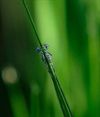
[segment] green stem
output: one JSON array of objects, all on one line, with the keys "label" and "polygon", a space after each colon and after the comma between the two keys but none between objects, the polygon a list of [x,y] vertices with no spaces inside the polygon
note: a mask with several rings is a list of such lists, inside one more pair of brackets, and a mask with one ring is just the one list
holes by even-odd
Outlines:
[{"label": "green stem", "polygon": [[52,64],[51,65],[49,69],[49,72],[51,76],[52,80],[54,84],[55,89],[59,100],[60,105],[62,109],[64,116],[65,117],[72,117],[72,113],[69,106],[63,91],[59,82],[57,76],[55,72],[55,70]]},{"label": "green stem", "polygon": [[47,57],[41,42],[35,27],[33,19],[27,5],[25,1],[26,0],[23,0],[23,3],[25,8],[30,21],[34,32],[35,32],[38,42],[42,51],[45,58],[46,64],[48,68],[50,74],[55,88],[59,102],[63,113],[64,117],[72,117],[72,113],[69,106],[65,96],[62,89],[57,77],[53,66],[49,61]]}]

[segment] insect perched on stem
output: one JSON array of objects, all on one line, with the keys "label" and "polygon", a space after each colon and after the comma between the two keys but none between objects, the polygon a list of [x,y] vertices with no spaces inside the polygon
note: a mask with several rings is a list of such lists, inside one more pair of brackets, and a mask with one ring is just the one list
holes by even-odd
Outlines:
[{"label": "insect perched on stem", "polygon": [[[39,47],[36,48],[36,52],[40,53],[42,61],[46,64],[46,62],[45,57],[46,55],[47,60],[48,58],[49,63],[52,63],[52,55],[48,50],[48,44],[45,44],[41,47],[44,47],[42,49]],[[42,50],[43,49],[45,53],[45,55],[44,57],[44,54]]]}]

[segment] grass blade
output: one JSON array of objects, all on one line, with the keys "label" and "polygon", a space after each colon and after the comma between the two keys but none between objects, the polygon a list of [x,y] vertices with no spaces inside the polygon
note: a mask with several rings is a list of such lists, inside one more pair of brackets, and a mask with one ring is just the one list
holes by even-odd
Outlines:
[{"label": "grass blade", "polygon": [[43,57],[44,55],[45,62],[48,68],[48,70],[52,79],[55,89],[55,90],[57,94],[58,99],[63,113],[64,117],[72,117],[72,113],[69,106],[65,96],[62,89],[57,77],[56,72],[55,74],[55,70],[53,66],[52,62],[50,62],[47,56],[47,53],[44,48],[41,42],[35,27],[33,19],[27,5],[25,1],[26,0],[23,0],[23,4],[25,8],[30,21],[32,26],[33,30],[34,31],[38,41],[40,47],[42,52]]}]

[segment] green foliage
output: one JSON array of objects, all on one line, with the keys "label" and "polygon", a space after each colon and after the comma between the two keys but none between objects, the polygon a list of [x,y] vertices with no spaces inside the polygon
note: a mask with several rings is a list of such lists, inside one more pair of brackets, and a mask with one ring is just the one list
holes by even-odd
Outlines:
[{"label": "green foliage", "polygon": [[[32,15],[32,18],[35,22],[39,37],[42,43],[48,43],[50,47],[50,51],[52,54],[53,66],[50,65],[51,72],[50,73],[54,81],[52,82],[49,75],[48,76],[47,67],[45,68],[43,63],[38,55],[35,51],[35,49],[38,45],[37,38],[35,32],[34,33],[31,25],[24,8],[21,0],[1,0],[0,3],[0,41],[0,98],[0,116],[5,117],[59,117],[63,117],[55,91],[56,88],[58,97],[60,101],[61,105],[64,105],[63,101],[66,96],[71,109],[73,113],[74,117],[100,117],[99,107],[100,109],[100,89],[99,91],[100,83],[100,51],[99,53],[100,47],[100,6],[99,8],[100,3],[99,0],[82,1],[80,0],[42,0],[26,0]],[[18,76],[16,81],[11,79],[11,74],[6,77],[3,77],[2,72],[6,66],[13,66],[17,71]],[[61,89],[55,74],[52,67],[54,67],[59,78],[60,84],[62,85],[62,89]],[[66,103],[65,108],[62,107],[64,114],[66,111]],[[63,88],[65,95],[64,97],[61,91]],[[55,89],[54,90],[53,83],[54,82]]]}]

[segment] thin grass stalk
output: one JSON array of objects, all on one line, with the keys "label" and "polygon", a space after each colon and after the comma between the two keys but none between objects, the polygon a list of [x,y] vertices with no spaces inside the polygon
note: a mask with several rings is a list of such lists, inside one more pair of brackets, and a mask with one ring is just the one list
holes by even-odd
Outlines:
[{"label": "thin grass stalk", "polygon": [[64,117],[72,117],[72,113],[67,101],[63,91],[59,82],[57,76],[55,72],[55,70],[53,66],[54,65],[51,65],[51,69],[52,71],[51,72],[49,71],[50,74],[53,82],[54,84],[55,89],[60,103],[60,105],[62,109]]},{"label": "thin grass stalk", "polygon": [[57,96],[62,110],[64,117],[72,117],[72,113],[67,101],[62,89],[57,77],[56,72],[55,74],[55,70],[52,63],[50,62],[49,61],[49,60],[44,49],[39,37],[35,27],[33,19],[27,5],[25,1],[26,0],[23,0],[23,4],[25,8],[30,21],[33,29],[33,31],[35,34],[38,42],[43,54],[45,60],[46,66],[47,64],[48,70],[49,72],[54,85]]}]

